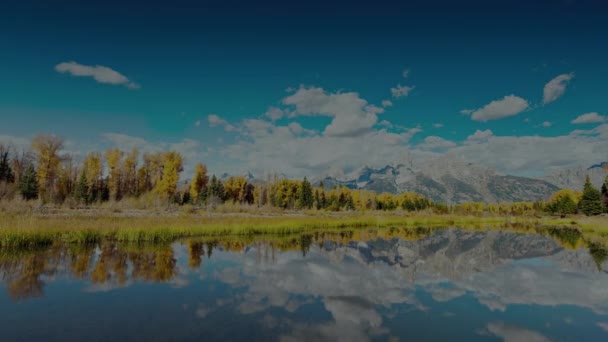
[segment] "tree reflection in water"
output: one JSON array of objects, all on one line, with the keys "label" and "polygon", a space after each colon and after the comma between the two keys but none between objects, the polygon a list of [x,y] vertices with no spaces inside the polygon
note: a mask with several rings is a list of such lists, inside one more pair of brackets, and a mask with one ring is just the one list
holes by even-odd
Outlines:
[{"label": "tree reflection in water", "polygon": [[[46,248],[30,250],[0,250],[0,269],[2,281],[6,283],[9,296],[16,301],[44,296],[45,282],[55,276],[65,276],[99,285],[111,282],[123,286],[133,281],[150,282],[168,282],[178,275],[177,263],[174,247],[168,244],[124,244],[114,241],[104,241],[91,245],[71,245],[57,242]],[[215,250],[235,252],[245,252],[250,249],[254,249],[256,254],[255,259],[257,263],[275,263],[277,253],[289,251],[299,251],[305,258],[313,245],[321,248],[326,244],[344,245],[356,242],[399,239],[410,241],[418,241],[441,229],[419,227],[415,228],[361,229],[345,230],[336,233],[319,231],[313,233],[294,236],[269,236],[219,237],[199,239],[192,239],[180,242],[187,246],[188,256],[188,266],[192,271],[200,268],[205,257],[211,258]],[[515,226],[514,230],[529,233],[541,233],[553,239],[564,249],[572,250],[588,248],[599,270],[608,257],[608,253],[603,243],[587,241],[580,231],[574,228],[545,228],[541,229]],[[529,253],[521,256],[533,257],[535,252],[522,247],[517,250],[510,250],[506,247],[501,247],[499,254],[508,254]],[[459,253],[464,253],[470,240],[459,244]],[[421,253],[432,253],[435,247],[431,246]],[[546,250],[538,250],[541,254],[550,252]]]}]

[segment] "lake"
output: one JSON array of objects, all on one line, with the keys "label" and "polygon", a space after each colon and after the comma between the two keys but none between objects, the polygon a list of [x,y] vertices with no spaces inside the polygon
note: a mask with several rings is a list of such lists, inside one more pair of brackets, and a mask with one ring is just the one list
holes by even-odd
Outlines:
[{"label": "lake", "polygon": [[110,340],[177,341],[211,340],[314,341],[422,340],[499,341],[608,341],[608,265],[605,252],[590,248],[575,234],[546,235],[493,230],[420,229],[359,230],[291,236],[228,237],[185,240],[168,245],[131,245],[108,241],[93,245],[67,245],[59,243],[35,250],[0,250],[0,320],[2,341],[106,341]]}]

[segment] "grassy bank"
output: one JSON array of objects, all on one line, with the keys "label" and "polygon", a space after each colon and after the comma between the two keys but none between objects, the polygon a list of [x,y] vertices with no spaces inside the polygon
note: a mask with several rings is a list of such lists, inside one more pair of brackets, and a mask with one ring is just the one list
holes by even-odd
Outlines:
[{"label": "grassy bank", "polygon": [[167,242],[186,237],[220,236],[225,235],[252,235],[271,234],[276,235],[302,233],[310,231],[327,231],[357,228],[410,227],[443,227],[454,226],[481,229],[502,229],[515,226],[533,227],[544,226],[574,226],[586,233],[601,237],[608,237],[608,219],[577,217],[570,218],[504,217],[486,217],[439,215],[427,215],[421,214],[408,216],[396,213],[390,214],[379,212],[333,214],[324,212],[310,213],[285,213],[281,215],[256,215],[244,213],[151,212],[143,211],[126,213],[107,210],[86,211],[70,210],[59,210],[36,213],[32,212],[22,213],[0,212],[0,247],[28,247],[48,244],[58,240],[70,243],[91,243],[106,239],[127,242]]}]

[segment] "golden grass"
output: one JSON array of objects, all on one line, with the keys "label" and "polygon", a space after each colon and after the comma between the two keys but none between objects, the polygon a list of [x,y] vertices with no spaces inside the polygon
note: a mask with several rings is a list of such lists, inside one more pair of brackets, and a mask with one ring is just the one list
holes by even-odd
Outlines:
[{"label": "golden grass", "polygon": [[89,243],[106,239],[129,242],[167,242],[186,237],[208,236],[272,234],[277,235],[300,233],[311,231],[328,231],[352,228],[415,227],[442,227],[455,226],[465,228],[479,229],[512,227],[517,226],[529,227],[548,226],[577,226],[583,231],[602,238],[608,237],[608,219],[578,217],[561,219],[528,217],[485,217],[419,214],[409,215],[397,212],[332,213],[319,211],[277,213],[277,211],[257,212],[253,209],[235,213],[228,213],[226,207],[217,212],[200,211],[193,207],[162,211],[131,210],[124,212],[116,208],[107,208],[87,210],[63,210],[59,209],[37,212],[33,209],[26,211],[0,211],[0,247],[27,247],[48,244],[58,240],[74,243]]}]

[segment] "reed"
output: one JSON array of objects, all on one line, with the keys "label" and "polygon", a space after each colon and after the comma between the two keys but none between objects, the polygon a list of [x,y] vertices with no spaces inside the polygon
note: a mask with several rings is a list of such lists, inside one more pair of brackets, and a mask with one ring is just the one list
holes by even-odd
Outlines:
[{"label": "reed", "polygon": [[608,236],[608,220],[604,218],[577,218],[573,219],[539,218],[526,216],[518,217],[488,217],[441,215],[391,215],[375,212],[334,214],[321,212],[317,213],[292,213],[280,215],[253,215],[245,213],[198,213],[194,211],[182,212],[159,212],[142,211],[126,213],[111,211],[58,211],[54,212],[36,213],[32,212],[20,213],[0,212],[0,247],[27,248],[51,244],[54,240],[77,244],[93,243],[102,240],[113,240],[125,242],[169,242],[180,238],[193,237],[236,235],[282,235],[315,231],[335,231],[358,228],[411,227],[448,227],[453,226],[476,229],[502,229],[517,226],[531,227],[546,226],[577,226],[582,230],[603,237]]}]

